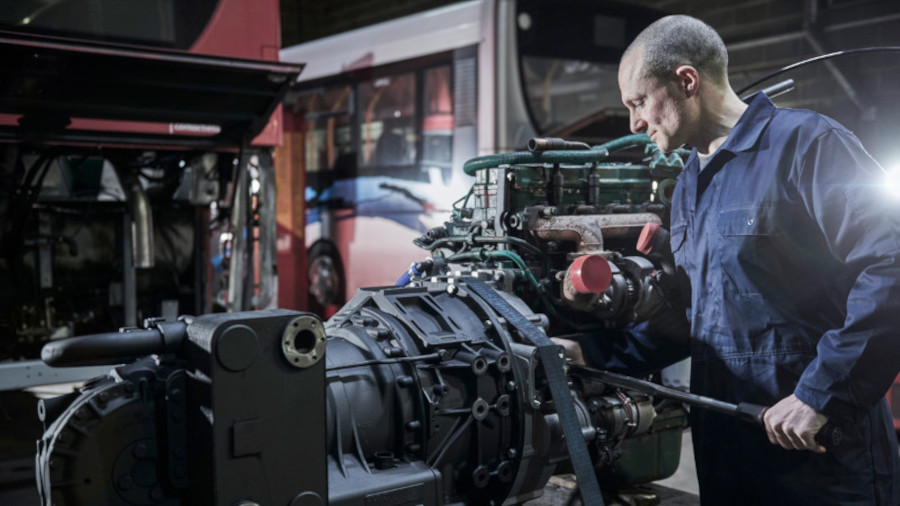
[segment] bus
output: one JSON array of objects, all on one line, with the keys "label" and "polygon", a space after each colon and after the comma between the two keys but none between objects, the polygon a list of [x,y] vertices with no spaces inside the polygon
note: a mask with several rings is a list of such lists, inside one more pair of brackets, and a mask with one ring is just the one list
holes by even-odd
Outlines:
[{"label": "bus", "polygon": [[[282,62],[307,64],[302,75],[285,99],[285,140],[276,151],[276,171],[306,180],[279,188],[279,205],[305,209],[305,225],[283,226],[279,216],[279,230],[293,227],[293,235],[278,238],[280,287],[293,290],[294,294],[279,293],[281,303],[330,314],[360,287],[392,284],[413,262],[422,260],[423,254],[411,241],[446,219],[453,201],[464,195],[472,182],[461,170],[464,161],[475,156],[524,148],[532,136],[551,136],[596,142],[617,137],[628,131],[628,115],[619,98],[616,67],[627,42],[662,14],[656,10],[609,1],[531,0],[469,0],[286,48],[280,54]],[[305,267],[309,287],[289,285]]]},{"label": "bus", "polygon": [[153,0],[125,3],[115,0],[21,0],[0,9],[0,64],[4,85],[0,101],[0,361],[17,362],[1,369],[0,390],[26,388],[31,381],[68,381],[67,370],[44,370],[34,358],[47,340],[137,326],[145,318],[272,306],[276,304],[274,242],[274,174],[270,151],[281,139],[280,101],[303,67],[277,62],[281,42],[278,0]]}]

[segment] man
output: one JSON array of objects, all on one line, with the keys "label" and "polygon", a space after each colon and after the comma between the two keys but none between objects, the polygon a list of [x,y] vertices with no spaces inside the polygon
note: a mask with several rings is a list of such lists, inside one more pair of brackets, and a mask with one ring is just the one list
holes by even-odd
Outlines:
[{"label": "man", "polygon": [[[702,504],[809,505],[837,504],[900,505],[900,457],[884,395],[900,364],[900,209],[878,195],[884,174],[851,133],[832,120],[811,112],[776,108],[764,94],[756,94],[745,103],[731,89],[727,76],[727,51],[713,28],[689,16],[668,16],[647,27],[627,49],[620,64],[619,83],[633,132],[646,132],[664,152],[687,144],[694,149],[674,189],[670,241],[677,265],[691,281],[691,388],[695,393],[731,402],[749,402],[772,407],[765,413],[765,429],[703,409],[692,409],[691,421]],[[630,339],[581,341],[586,360],[596,366],[636,372],[677,359],[679,352],[670,345],[655,345],[639,334]],[[825,449],[813,437],[828,419],[842,423],[845,438],[840,445]],[[569,352],[580,353],[577,345],[568,344]]]}]

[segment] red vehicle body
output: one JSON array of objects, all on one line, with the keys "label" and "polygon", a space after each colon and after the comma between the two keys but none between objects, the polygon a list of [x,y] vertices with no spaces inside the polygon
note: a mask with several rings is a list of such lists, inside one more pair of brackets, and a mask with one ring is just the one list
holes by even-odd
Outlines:
[{"label": "red vehicle body", "polygon": [[[303,66],[279,64],[280,25],[278,0],[151,0],[125,3],[115,0],[23,0],[0,12],[0,69],[5,85],[0,92],[0,150],[8,164],[0,169],[0,247],[4,256],[0,276],[0,358],[31,358],[46,340],[136,325],[143,318],[276,306],[275,256],[275,172],[270,149],[282,140],[281,99]],[[27,386],[12,381],[6,388]]]},{"label": "red vehicle body", "polygon": [[894,428],[898,431],[900,431],[900,374],[895,379],[887,394],[887,399],[890,406],[893,417]]},{"label": "red vehicle body", "polygon": [[[206,7],[195,7],[190,14],[198,18],[189,34],[184,36],[159,34],[127,36],[131,26],[146,22],[138,11],[129,16],[115,11],[113,1],[98,2],[85,14],[83,2],[61,0],[43,5],[29,22],[10,23],[11,19],[0,19],[0,33],[18,34],[26,33],[44,36],[61,46],[90,42],[107,42],[111,44],[101,51],[155,49],[191,54],[265,61],[278,61],[280,46],[280,29],[279,2],[275,0],[207,0],[198,2]],[[87,118],[74,119],[68,128],[74,130],[96,130],[129,131],[138,133],[204,135],[203,131],[187,130],[186,125],[135,121],[110,122]],[[281,107],[270,116],[265,129],[254,139],[253,145],[273,146],[281,142]],[[77,12],[80,18],[103,15],[125,25],[112,32],[107,26],[91,26],[81,21],[68,24],[61,21]],[[184,23],[178,19],[183,10],[170,1],[148,2],[171,10],[164,21],[176,25]],[[18,118],[3,114],[2,124],[9,125]]]}]

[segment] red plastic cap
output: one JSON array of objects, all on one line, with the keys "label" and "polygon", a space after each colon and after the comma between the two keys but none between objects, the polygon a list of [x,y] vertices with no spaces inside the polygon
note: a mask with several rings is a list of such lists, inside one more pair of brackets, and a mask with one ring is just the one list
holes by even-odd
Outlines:
[{"label": "red plastic cap", "polygon": [[660,225],[654,222],[647,222],[643,228],[637,242],[636,249],[641,253],[645,255],[649,255],[653,248]]},{"label": "red plastic cap", "polygon": [[575,290],[581,293],[603,293],[610,285],[612,281],[612,270],[607,260],[603,257],[599,255],[585,255],[575,259],[568,269],[568,273],[573,286]]}]

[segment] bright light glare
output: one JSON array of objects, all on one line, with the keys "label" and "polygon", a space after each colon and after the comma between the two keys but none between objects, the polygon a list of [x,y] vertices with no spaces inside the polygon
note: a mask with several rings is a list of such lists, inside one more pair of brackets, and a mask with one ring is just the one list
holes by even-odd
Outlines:
[{"label": "bright light glare", "polygon": [[886,171],[886,178],[885,185],[887,190],[893,197],[900,198],[900,165],[896,165],[889,167]]}]

